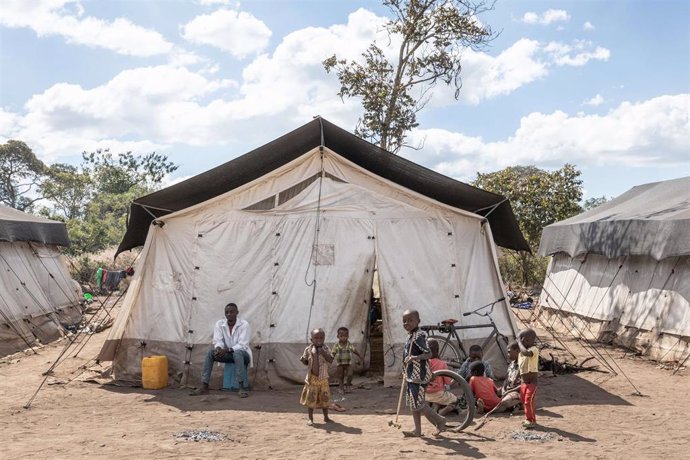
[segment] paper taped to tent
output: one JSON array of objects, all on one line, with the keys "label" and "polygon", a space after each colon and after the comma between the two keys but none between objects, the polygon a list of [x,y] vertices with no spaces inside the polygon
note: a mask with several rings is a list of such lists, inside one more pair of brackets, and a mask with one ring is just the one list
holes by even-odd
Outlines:
[{"label": "paper taped to tent", "polygon": [[[507,199],[456,181],[387,152],[318,117],[306,125],[221,166],[134,201],[120,251],[144,245],[121,310],[100,355],[100,360],[112,360],[115,377],[124,380],[139,380],[141,357],[155,354],[168,355],[172,378],[183,384],[198,384],[204,357],[211,343],[213,322],[223,318],[223,306],[232,301],[251,326],[254,367],[251,372],[252,385],[275,387],[290,382],[302,382],[306,371],[299,359],[312,328],[325,328],[328,343],[334,343],[338,326],[350,328],[350,341],[362,351],[367,345],[367,325],[375,268],[378,272],[382,305],[385,379],[400,377],[402,347],[406,337],[400,318],[404,309],[418,309],[423,324],[434,324],[503,297],[494,241],[509,248],[528,249]],[[502,302],[492,316],[502,334],[515,337],[515,324],[507,302]],[[469,329],[460,334],[471,345],[490,334],[487,329]],[[487,322],[474,315],[462,319],[465,324]]]},{"label": "paper taped to tent", "polygon": [[554,317],[549,322],[557,328],[566,328],[587,338],[611,342],[633,348],[655,359],[673,361],[687,357],[690,352],[690,177],[636,186],[619,197],[596,208],[545,228],[540,243],[540,255],[553,255],[546,277],[541,302],[543,310]]},{"label": "paper taped to tent", "polygon": [[0,204],[0,357],[33,347],[38,343],[46,343],[62,336],[64,326],[79,323],[81,319],[80,298],[81,290],[77,282],[71,279],[66,264],[56,246],[69,246],[65,224],[25,213]]}]

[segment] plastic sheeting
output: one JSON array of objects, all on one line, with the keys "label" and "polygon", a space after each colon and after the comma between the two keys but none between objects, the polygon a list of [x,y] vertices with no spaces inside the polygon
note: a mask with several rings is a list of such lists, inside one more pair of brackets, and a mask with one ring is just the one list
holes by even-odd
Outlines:
[{"label": "plastic sheeting", "polygon": [[[238,189],[158,220],[151,228],[122,309],[99,358],[115,362],[116,377],[128,380],[138,377],[140,355],[156,354],[161,347],[169,357],[172,372],[191,385],[199,380],[203,355],[210,344],[213,322],[223,317],[223,308],[229,301],[238,304],[240,316],[251,324],[256,373],[274,387],[279,382],[302,382],[306,371],[298,358],[312,328],[325,328],[328,342],[335,342],[337,327],[348,326],[352,343],[361,347],[364,338],[375,266],[378,262],[383,301],[385,347],[397,356],[386,370],[387,379],[399,376],[399,352],[406,335],[400,322],[404,309],[418,308],[424,324],[433,324],[449,317],[461,318],[463,312],[500,298],[503,293],[490,229],[482,217],[443,205],[375,176],[327,149],[322,159],[317,148],[276,171]],[[315,175],[322,176],[288,201],[271,209],[244,211],[255,203],[270,203],[269,199]],[[500,332],[510,337],[515,336],[515,323],[505,303],[494,316]],[[468,339],[480,339],[490,332],[477,329]],[[468,317],[468,321],[482,322],[480,318]]]}]

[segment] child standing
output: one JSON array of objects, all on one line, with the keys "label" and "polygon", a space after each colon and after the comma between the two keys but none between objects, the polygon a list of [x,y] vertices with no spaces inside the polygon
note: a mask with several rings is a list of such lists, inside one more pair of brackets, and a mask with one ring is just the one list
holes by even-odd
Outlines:
[{"label": "child standing", "polygon": [[352,356],[354,354],[363,362],[363,357],[354,347],[349,341],[349,330],[345,327],[340,327],[337,332],[338,343],[334,346],[332,351],[337,365],[337,377],[339,381],[341,393],[349,393],[351,389],[353,373]]},{"label": "child standing", "polygon": [[308,370],[300,400],[300,404],[308,408],[308,425],[313,425],[313,413],[315,408],[322,408],[324,419],[326,423],[332,422],[328,415],[328,409],[331,402],[328,371],[329,365],[333,360],[333,356],[328,347],[324,344],[325,338],[325,334],[324,329],[314,329],[311,333],[311,343],[304,351],[300,359],[302,363],[308,366]]},{"label": "child standing", "polygon": [[431,352],[428,346],[426,334],[419,329],[420,318],[417,310],[406,310],[403,314],[403,327],[409,334],[403,349],[403,376],[407,383],[407,402],[413,414],[414,431],[403,431],[404,437],[418,437],[422,436],[421,427],[421,413],[433,424],[437,427],[438,433],[445,428],[445,418],[434,412],[425,402],[426,387],[431,377],[431,371],[428,360],[431,356]]},{"label": "child standing", "polygon": [[519,332],[517,341],[520,351],[518,358],[518,366],[522,382],[520,388],[520,398],[524,406],[526,419],[523,423],[523,427],[527,429],[534,428],[536,424],[535,405],[535,396],[537,388],[539,351],[535,344],[537,336],[534,330],[530,329]]},{"label": "child standing", "polygon": [[490,411],[501,403],[501,399],[498,395],[498,391],[493,380],[484,376],[485,371],[484,364],[480,361],[475,361],[470,366],[470,372],[471,376],[469,382],[471,388],[476,400],[477,406],[477,410],[479,414]]},{"label": "child standing", "polygon": [[[453,381],[450,377],[439,377],[434,378],[428,385],[426,391],[426,401],[432,404],[432,408],[435,403],[442,408],[437,412],[441,415],[445,415],[451,412],[455,407],[459,399],[448,390]],[[439,358],[439,343],[434,339],[428,339],[428,345],[432,355],[431,359],[429,360],[431,372],[448,369],[447,363]]]}]

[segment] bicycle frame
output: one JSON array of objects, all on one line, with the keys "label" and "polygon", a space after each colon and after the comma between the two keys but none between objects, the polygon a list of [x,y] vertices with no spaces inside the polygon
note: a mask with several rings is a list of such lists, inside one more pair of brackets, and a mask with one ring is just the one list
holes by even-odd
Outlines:
[{"label": "bicycle frame", "polygon": [[[501,298],[496,301],[470,312],[462,314],[465,316],[476,314],[488,318],[489,323],[470,325],[464,325],[446,324],[442,323],[435,325],[424,325],[419,328],[425,331],[437,331],[447,335],[441,349],[439,351],[439,356],[443,356],[445,349],[451,342],[453,336],[458,348],[462,355],[462,360],[466,359],[469,355],[465,348],[461,339],[457,332],[458,330],[462,330],[486,328],[492,329],[489,335],[481,344],[482,349],[486,349],[493,339],[495,340],[499,350],[506,362],[508,361],[508,355],[505,348],[506,344],[501,344],[501,337],[506,338],[498,330],[491,316],[495,304],[505,299]],[[479,311],[489,306],[491,307],[489,311],[485,313],[479,313]]]}]

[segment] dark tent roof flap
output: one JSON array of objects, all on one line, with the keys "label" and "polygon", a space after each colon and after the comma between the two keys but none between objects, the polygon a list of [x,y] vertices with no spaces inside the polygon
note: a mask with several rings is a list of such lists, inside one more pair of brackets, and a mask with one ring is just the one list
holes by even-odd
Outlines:
[{"label": "dark tent roof flap", "polygon": [[65,224],[64,223],[25,213],[16,209],[0,204],[0,241],[12,242],[17,241],[29,241],[64,246],[69,246],[70,244]]},{"label": "dark tent roof flap", "polygon": [[544,228],[540,242],[539,255],[551,255],[561,252],[567,253],[572,257],[587,253],[595,253],[611,258],[625,256],[649,256],[657,260],[673,257],[690,255],[690,176],[675,179],[645,184],[634,187],[614,199],[595,208],[565,220],[550,225]]},{"label": "dark tent roof flap", "polygon": [[143,245],[152,221],[157,217],[181,210],[213,198],[259,178],[299,157],[310,150],[321,145],[323,126],[323,141],[325,146],[361,167],[381,177],[450,206],[487,216],[496,244],[505,248],[529,251],[529,247],[521,232],[509,202],[504,197],[452,179],[380,148],[321,118],[316,119],[244,155],[184,181],[135,200],[131,206],[127,229],[118,249],[118,253]]}]

